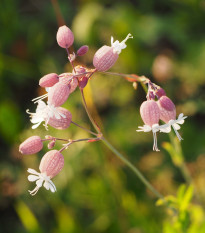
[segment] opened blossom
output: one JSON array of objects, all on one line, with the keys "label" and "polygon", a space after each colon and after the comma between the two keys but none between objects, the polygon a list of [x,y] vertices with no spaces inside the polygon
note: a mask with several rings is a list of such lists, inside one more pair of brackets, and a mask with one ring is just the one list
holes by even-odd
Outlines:
[{"label": "opened blossom", "polygon": [[129,38],[133,38],[131,34],[128,34],[126,38],[121,42],[120,43],[117,39],[114,43],[114,39],[115,38],[111,37],[111,46],[104,45],[99,49],[97,51],[94,56],[93,60],[93,64],[95,68],[99,71],[106,71],[112,67],[114,65],[118,58],[120,53],[121,53],[122,49],[125,49],[126,47],[126,42]]},{"label": "opened blossom", "polygon": [[64,158],[62,154],[59,151],[55,150],[51,150],[45,154],[41,160],[39,168],[40,172],[40,173],[30,168],[27,170],[31,175],[28,176],[28,180],[31,182],[36,182],[36,186],[32,191],[28,190],[31,195],[35,195],[42,186],[44,186],[46,189],[52,191],[50,192],[55,192],[56,190],[54,183],[50,180],[59,173],[62,169],[64,165]]},{"label": "opened blossom", "polygon": [[138,132],[142,131],[144,132],[148,132],[152,131],[153,133],[153,140],[154,138],[153,146],[153,150],[155,151],[159,151],[157,144],[157,137],[156,133],[160,130],[159,122],[160,116],[160,112],[159,108],[157,104],[154,100],[148,100],[143,102],[140,108],[140,112],[141,116],[142,119],[145,124],[144,126],[138,126],[139,130],[137,130]]},{"label": "opened blossom", "polygon": [[160,119],[166,123],[166,124],[161,126],[160,131],[165,133],[169,133],[171,131],[171,127],[173,128],[179,140],[181,140],[183,139],[178,132],[178,131],[181,127],[179,126],[184,123],[184,121],[187,117],[182,114],[184,113],[179,114],[178,119],[176,119],[176,109],[174,104],[171,100],[171,99],[166,96],[162,96],[157,102],[160,110]]},{"label": "opened blossom", "polygon": [[66,118],[66,117],[62,112],[58,110],[59,109],[48,103],[49,104],[47,104],[41,100],[37,102],[38,104],[36,110],[36,112],[34,113],[29,112],[29,110],[27,110],[27,113],[30,114],[31,119],[31,123],[33,123],[32,129],[34,129],[38,127],[41,123],[45,121],[45,123],[44,125],[46,129],[49,122],[50,118],[54,118],[55,117],[57,119]]}]

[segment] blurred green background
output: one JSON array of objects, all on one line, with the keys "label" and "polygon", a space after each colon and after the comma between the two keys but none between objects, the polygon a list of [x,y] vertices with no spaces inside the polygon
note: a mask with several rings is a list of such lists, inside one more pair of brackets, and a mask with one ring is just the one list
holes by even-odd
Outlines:
[{"label": "blurred green background", "polygon": [[[39,233],[43,232],[56,233],[104,233],[176,233],[205,233],[205,127],[205,14],[205,0],[141,0],[115,1],[101,0],[91,1],[81,0],[77,1],[59,0],[59,6],[66,24],[71,28],[75,36],[73,49],[77,50],[83,43],[90,47],[88,54],[80,58],[76,64],[84,64],[92,69],[92,59],[96,50],[105,44],[110,45],[111,36],[121,41],[130,33],[135,37],[127,42],[127,48],[123,50],[117,62],[111,71],[116,72],[145,75],[157,84],[163,87],[176,105],[178,114],[182,112],[188,117],[180,132],[184,139],[180,145],[175,138],[171,137],[173,143],[171,145],[169,136],[164,134],[158,135],[158,144],[161,151],[157,153],[152,151],[152,133],[136,133],[137,127],[143,124],[139,114],[140,105],[145,99],[145,93],[139,84],[135,91],[132,84],[119,77],[96,74],[85,89],[89,107],[103,131],[106,138],[135,165],[139,168],[157,190],[163,194],[180,212],[176,216],[164,206],[156,206],[156,198],[127,167],[123,164],[100,142],[75,144],[63,153],[65,157],[65,166],[61,173],[53,179],[58,191],[54,195],[43,188],[33,198],[27,191],[36,185],[27,181],[27,167],[38,169],[40,159],[47,150],[46,142],[43,150],[38,155],[22,156],[18,151],[18,145],[29,136],[36,135],[43,137],[48,134],[58,137],[76,139],[90,136],[73,125],[66,131],[57,131],[50,127],[48,132],[41,126],[33,131],[25,109],[36,110],[31,100],[44,92],[38,85],[38,80],[44,75],[52,72],[61,73],[71,71],[65,51],[57,45],[56,41],[58,5],[56,0],[51,1],[33,0],[1,0],[0,17],[0,146],[1,151],[0,172],[0,233]],[[70,110],[73,116],[73,121],[92,129],[83,108],[79,91],[77,89],[63,106]],[[194,194],[192,198],[192,186],[188,187],[187,181],[194,186]],[[57,144],[56,148],[61,148],[61,144]]]}]

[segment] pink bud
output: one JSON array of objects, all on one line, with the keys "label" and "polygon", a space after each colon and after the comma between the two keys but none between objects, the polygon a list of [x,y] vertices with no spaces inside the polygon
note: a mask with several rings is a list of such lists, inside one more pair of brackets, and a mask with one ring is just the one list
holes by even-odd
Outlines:
[{"label": "pink bud", "polygon": [[87,85],[88,79],[85,75],[84,77],[80,78],[79,79],[79,87],[82,88],[83,88]]},{"label": "pink bud", "polygon": [[49,73],[51,74],[48,74],[44,76],[39,80],[39,84],[40,86],[45,88],[46,87],[51,87],[56,84],[59,80],[59,79],[58,75],[54,73]]},{"label": "pink bud", "polygon": [[73,78],[73,73],[64,73],[60,75],[60,78],[59,82],[61,82],[67,85],[69,85],[70,89],[70,94],[75,91],[76,87],[78,86],[78,82],[77,78],[74,77],[73,79],[72,76]]},{"label": "pink bud", "polygon": [[41,160],[40,164],[39,169],[41,173],[45,173],[48,177],[52,178],[58,174],[62,169],[64,165],[64,158],[62,154],[59,151],[55,150],[51,150],[45,154]]},{"label": "pink bud", "polygon": [[64,25],[64,26],[59,27],[56,38],[57,40],[58,45],[63,48],[68,48],[73,44],[74,40],[74,36],[72,32],[68,27]]},{"label": "pink bud", "polygon": [[56,140],[53,140],[49,142],[48,145],[48,149],[52,149],[55,145]]},{"label": "pink bud", "polygon": [[70,93],[70,89],[69,86],[61,82],[59,82],[52,87],[50,89],[48,93],[48,103],[54,106],[55,107],[61,106],[68,98]]},{"label": "pink bud", "polygon": [[31,136],[22,143],[21,144],[19,147],[19,151],[23,154],[26,155],[30,154],[34,154],[38,152],[43,148],[43,144],[41,138],[38,136]]},{"label": "pink bud", "polygon": [[160,110],[160,119],[164,121],[166,123],[167,123],[171,120],[175,120],[176,118],[176,108],[174,104],[171,100],[171,99],[166,96],[162,96],[157,102]]},{"label": "pink bud", "polygon": [[82,74],[82,76],[78,76],[77,79],[78,77],[78,84],[80,88],[84,88],[87,84],[89,76],[88,74],[83,74],[87,72],[86,68],[82,66],[79,65],[75,67],[75,74]]},{"label": "pink bud", "polygon": [[95,68],[99,71],[106,71],[112,67],[117,60],[119,56],[118,53],[114,53],[113,49],[114,48],[109,46],[103,45],[95,54],[93,60],[93,64]]},{"label": "pink bud", "polygon": [[159,108],[157,104],[154,100],[148,100],[143,102],[140,108],[140,112],[142,119],[145,124],[150,126],[151,128],[153,124],[158,124],[160,117],[160,112]]},{"label": "pink bud", "polygon": [[89,48],[87,45],[84,45],[82,46],[78,49],[77,54],[78,56],[82,56],[86,54]]},{"label": "pink bud", "polygon": [[72,115],[67,109],[60,107],[57,108],[58,113],[60,113],[64,115],[65,117],[66,118],[62,117],[60,119],[56,119],[55,116],[49,119],[48,124],[54,128],[63,130],[64,129],[68,128],[70,125],[72,119]]},{"label": "pink bud", "polygon": [[166,96],[166,93],[163,88],[160,87],[159,89],[155,91],[155,93],[159,99],[161,96]]}]

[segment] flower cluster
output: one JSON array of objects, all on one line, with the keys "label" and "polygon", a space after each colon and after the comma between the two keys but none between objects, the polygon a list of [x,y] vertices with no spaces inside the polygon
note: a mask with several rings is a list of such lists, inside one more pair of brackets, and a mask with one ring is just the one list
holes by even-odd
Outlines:
[{"label": "flower cluster", "polygon": [[[84,141],[91,142],[103,140],[103,136],[99,128],[96,124],[94,118],[93,120],[88,111],[83,93],[83,90],[91,77],[96,72],[105,72],[114,65],[118,58],[122,50],[126,48],[126,42],[129,38],[133,38],[130,33],[122,42],[116,41],[111,36],[111,46],[104,45],[95,52],[93,59],[93,64],[94,68],[90,69],[81,65],[74,66],[74,62],[77,57],[85,55],[88,51],[88,46],[84,45],[77,50],[77,52],[69,53],[69,49],[73,44],[74,40],[74,36],[71,30],[67,26],[63,26],[58,29],[56,40],[59,46],[66,49],[68,59],[72,66],[72,71],[68,73],[57,74],[51,73],[44,76],[39,80],[39,84],[47,93],[32,100],[37,106],[35,113],[27,112],[31,117],[32,129],[36,129],[43,122],[47,131],[49,126],[61,130],[67,129],[71,123],[97,137],[71,140],[72,139],[64,139],[47,136],[43,140],[38,136],[33,136],[28,138],[20,145],[19,150],[22,154],[26,155],[38,153],[43,147],[43,142],[48,141],[48,148],[50,151],[45,154],[41,160],[39,168],[40,173],[31,168],[27,169],[29,173],[28,180],[32,182],[36,182],[36,187],[31,191],[29,191],[31,195],[35,195],[38,191],[40,187],[44,186],[48,190],[55,192],[56,188],[51,179],[57,175],[62,169],[64,165],[64,158],[61,152],[66,149],[73,143]],[[158,151],[156,133],[159,132],[169,133],[172,127],[180,141],[182,139],[178,132],[186,117],[181,114],[176,120],[176,109],[174,104],[166,95],[165,91],[161,88],[153,83],[148,78],[140,79],[139,76],[131,76],[135,78],[134,81],[144,82],[148,84],[147,101],[143,102],[140,108],[140,113],[145,125],[141,127],[136,131],[142,131],[147,132],[152,131],[154,138],[153,150]],[[80,89],[85,109],[89,117],[97,132],[93,132],[83,127],[72,121],[72,113],[62,106],[68,99],[71,94],[75,91],[77,87]],[[68,142],[59,150],[52,150],[57,140]],[[159,120],[165,121],[165,124],[159,126]],[[126,77],[126,75],[120,74],[116,75]],[[46,102],[42,101],[47,98]]]},{"label": "flower cluster", "polygon": [[[159,151],[157,144],[157,138],[156,133],[158,132],[169,133],[172,127],[180,141],[182,138],[178,132],[179,128],[180,130],[180,125],[184,123],[184,119],[187,117],[183,115],[183,113],[179,114],[178,118],[176,120],[176,108],[174,104],[170,98],[166,96],[166,94],[164,90],[160,87],[149,81],[148,83],[148,87],[147,100],[143,102],[140,108],[140,112],[141,116],[142,119],[145,124],[144,126],[139,126],[137,131],[139,132],[141,131],[148,132],[152,131],[154,140],[153,145],[153,150],[155,151]],[[158,124],[161,119],[166,124],[160,125]],[[157,99],[157,101],[154,100]]]},{"label": "flower cluster", "polygon": [[[98,71],[105,71],[112,67],[118,58],[122,49],[126,48],[125,42],[132,37],[130,33],[122,42],[117,41],[113,42],[113,36],[111,39],[111,46],[102,46],[95,54],[93,60],[94,69],[89,69],[83,66],[74,66],[73,63],[77,56],[84,56],[88,51],[88,46],[84,45],[78,49],[76,53],[70,54],[69,49],[73,44],[74,40],[74,36],[72,32],[68,27],[64,25],[58,29],[56,38],[59,46],[66,49],[69,61],[72,65],[73,70],[69,73],[55,74],[57,73],[50,73],[42,77],[39,81],[40,86],[45,89],[47,93],[32,100],[37,106],[36,111],[32,114],[28,109],[27,112],[31,118],[31,123],[33,124],[32,129],[36,129],[43,121],[47,131],[48,129],[48,125],[54,128],[62,130],[66,129],[73,123],[78,126],[80,126],[72,121],[72,114],[62,106],[67,100],[71,93],[75,91],[78,86],[81,91],[85,87],[92,74]],[[51,190],[51,192],[55,192],[56,188],[51,179],[59,173],[63,167],[64,163],[64,159],[61,152],[74,142],[83,141],[93,142],[94,141],[100,140],[100,135],[90,132],[94,135],[97,135],[97,138],[93,138],[73,140],[59,139],[50,136],[46,136],[46,139],[42,139],[38,136],[33,136],[28,138],[20,145],[19,150],[22,154],[26,155],[38,153],[43,147],[43,141],[50,141],[48,144],[48,149],[52,149],[55,145],[56,140],[68,141],[60,151],[55,150],[51,150],[45,154],[41,160],[39,168],[40,173],[29,167],[28,171],[31,175],[28,176],[28,180],[32,182],[36,181],[36,186],[33,191],[29,191],[31,195],[35,195],[41,186],[44,186],[47,190]],[[47,102],[44,102],[43,99],[47,99]]]}]

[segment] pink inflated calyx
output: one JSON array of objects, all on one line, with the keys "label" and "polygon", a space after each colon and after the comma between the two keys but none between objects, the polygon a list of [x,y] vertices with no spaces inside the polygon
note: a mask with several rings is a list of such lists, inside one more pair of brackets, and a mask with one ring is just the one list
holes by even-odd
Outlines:
[{"label": "pink inflated calyx", "polygon": [[140,108],[140,112],[142,119],[145,124],[150,126],[151,128],[154,124],[158,124],[160,117],[160,112],[159,108],[157,104],[154,100],[148,100],[143,102]]},{"label": "pink inflated calyx", "polygon": [[128,34],[126,38],[121,42],[120,43],[117,39],[114,43],[114,40],[112,36],[111,39],[111,46],[107,46],[105,45],[100,48],[95,54],[93,60],[93,64],[95,68],[99,71],[106,71],[112,67],[115,63],[117,61],[118,57],[121,52],[121,50],[126,48],[126,44],[125,43],[129,38],[133,38],[131,34]]},{"label": "pink inflated calyx", "polygon": [[96,69],[103,72],[108,70],[114,65],[117,60],[119,56],[117,53],[114,53],[113,48],[109,46],[104,45],[104,46],[99,49],[95,54],[93,60],[93,64]]},{"label": "pink inflated calyx", "polygon": [[73,91],[74,92],[78,85],[78,79],[75,77],[72,76],[75,74],[71,73],[64,73],[60,75],[60,79],[59,82],[61,82],[69,86],[70,88],[70,95]]},{"label": "pink inflated calyx", "polygon": [[62,169],[64,165],[64,158],[62,154],[59,151],[55,150],[51,150],[45,154],[41,160],[39,168],[40,172],[46,174],[50,179],[57,175]]},{"label": "pink inflated calyx", "polygon": [[74,36],[72,32],[68,27],[64,25],[64,26],[59,27],[59,29],[58,29],[56,37],[58,45],[63,48],[68,48],[73,44],[74,40]]},{"label": "pink inflated calyx", "polygon": [[19,149],[20,153],[24,154],[25,155],[34,154],[38,152],[43,148],[43,144],[41,138],[38,136],[31,136],[22,143],[20,144]]},{"label": "pink inflated calyx", "polygon": [[44,76],[39,80],[39,84],[40,86],[45,88],[47,87],[51,87],[56,84],[59,80],[59,78],[57,74],[55,73],[52,73],[48,74]]},{"label": "pink inflated calyx", "polygon": [[67,85],[61,82],[59,82],[52,87],[50,89],[48,93],[48,103],[54,106],[55,107],[61,106],[68,98],[70,93],[70,87]]},{"label": "pink inflated calyx", "polygon": [[61,113],[64,117],[59,118],[61,119],[56,119],[56,117],[55,116],[50,118],[49,117],[48,124],[54,128],[62,130],[65,129],[67,129],[70,125],[72,119],[72,115],[67,109],[60,107],[58,107],[57,110],[60,114]]},{"label": "pink inflated calyx", "polygon": [[157,102],[158,105],[160,110],[160,119],[166,123],[167,123],[171,120],[175,120],[176,118],[176,108],[174,104],[171,100],[171,99],[166,96],[162,96]]}]

